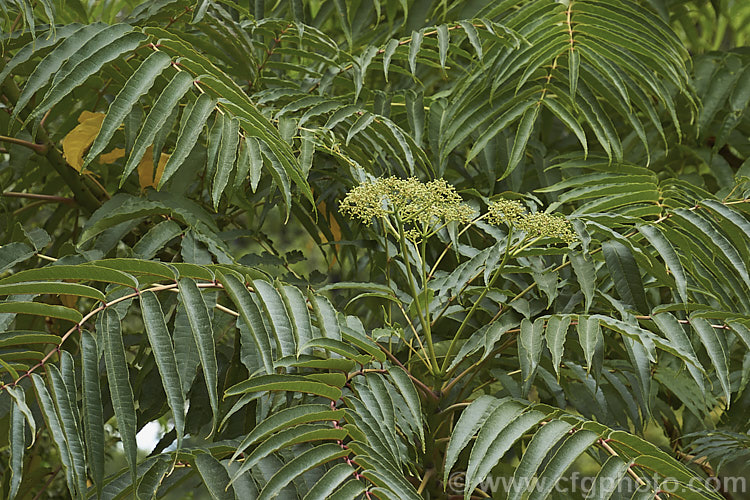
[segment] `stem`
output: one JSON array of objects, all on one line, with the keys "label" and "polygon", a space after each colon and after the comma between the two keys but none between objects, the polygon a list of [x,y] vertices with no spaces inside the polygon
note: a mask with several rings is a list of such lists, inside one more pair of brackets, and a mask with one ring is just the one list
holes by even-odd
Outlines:
[{"label": "stem", "polygon": [[34,496],[33,500],[39,500],[43,494],[51,484],[54,479],[61,470],[63,466],[58,466],[51,474],[47,481],[45,483],[40,491]]},{"label": "stem", "polygon": [[[452,247],[453,243],[451,240],[445,247],[433,265],[431,271],[428,276],[428,280],[431,279],[434,273],[438,266],[449,250]],[[458,239],[463,234],[477,222],[481,220],[487,216],[487,214],[483,214],[473,220],[458,232],[456,239]]]},{"label": "stem", "polygon": [[436,401],[439,399],[436,393],[420,380],[412,375],[409,371],[398,358],[394,355],[387,349],[379,343],[377,343],[378,347],[385,353],[388,358],[404,370],[409,377],[417,388],[421,389],[424,393],[432,399]]},{"label": "stem", "polygon": [[0,141],[18,145],[31,149],[38,154],[42,155],[46,153],[47,149],[47,146],[43,144],[38,144],[20,139],[17,138],[0,135]]},{"label": "stem", "polygon": [[441,374],[445,374],[449,360],[457,342],[466,326],[481,302],[502,272],[509,258],[512,238],[512,227],[508,230],[506,246],[502,261],[494,273],[489,283],[484,288],[468,313],[460,325],[458,330],[454,336],[445,355],[444,361],[441,367]]},{"label": "stem", "polygon": [[[414,335],[419,345],[423,352],[426,351],[425,347],[422,342],[420,337],[411,320],[408,316],[402,305],[399,302],[398,306],[404,316]],[[420,352],[415,350],[411,344],[411,343],[405,343],[409,348],[425,365],[430,372],[433,368],[429,360],[424,358]]]},{"label": "stem", "polygon": [[434,475],[435,471],[435,467],[428,469],[425,473],[420,485],[417,491],[418,494],[422,494],[430,478]]},{"label": "stem", "polygon": [[[37,151],[40,155],[45,157],[49,163],[73,193],[77,203],[89,213],[93,213],[101,204],[100,199],[109,197],[108,193],[100,191],[98,187],[90,185],[91,179],[83,178],[73,169],[67,163],[47,135],[44,129],[40,127],[37,132],[37,136],[40,143],[45,148],[45,152]],[[2,85],[0,89],[11,105],[15,106],[20,94],[20,90],[12,79],[8,78]],[[28,113],[22,111],[18,116],[24,120]]]},{"label": "stem", "polygon": [[434,349],[431,332],[429,324],[424,317],[419,306],[419,296],[413,274],[411,269],[411,265],[406,244],[406,238],[404,232],[403,223],[396,213],[397,226],[398,224],[399,241],[401,248],[407,273],[407,275],[413,298],[416,302],[418,307],[416,309],[422,329],[426,339],[432,374],[438,375],[438,365]]},{"label": "stem", "polygon": [[4,197],[9,197],[31,199],[44,201],[49,202],[54,202],[68,204],[72,205],[75,204],[75,200],[72,198],[40,194],[31,193],[13,192],[5,192],[1,194]]}]

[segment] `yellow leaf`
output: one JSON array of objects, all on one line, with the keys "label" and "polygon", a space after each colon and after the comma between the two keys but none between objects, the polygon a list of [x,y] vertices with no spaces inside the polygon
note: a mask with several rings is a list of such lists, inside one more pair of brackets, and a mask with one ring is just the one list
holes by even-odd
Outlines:
[{"label": "yellow leaf", "polygon": [[116,148],[108,153],[100,155],[99,162],[103,164],[112,164],[117,160],[125,156],[125,150],[122,148]]},{"label": "yellow leaf", "polygon": [[87,111],[83,111],[78,118],[79,124],[64,137],[62,141],[63,156],[70,165],[80,173],[83,166],[83,157],[84,153],[92,144],[101,127],[105,115],[102,113],[94,113]]},{"label": "yellow leaf", "polygon": [[145,152],[137,168],[138,172],[139,182],[141,189],[144,190],[148,187],[156,188],[158,184],[170,155],[163,153],[162,152],[156,169],[156,173],[154,176],[153,153],[153,146],[149,146]]}]

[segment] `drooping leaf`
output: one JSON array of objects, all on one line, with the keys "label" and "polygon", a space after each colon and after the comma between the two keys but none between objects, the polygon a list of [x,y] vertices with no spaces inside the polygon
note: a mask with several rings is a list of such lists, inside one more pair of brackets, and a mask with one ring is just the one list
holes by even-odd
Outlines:
[{"label": "drooping leaf", "polygon": [[167,401],[172,412],[177,436],[177,449],[180,449],[184,433],[185,417],[185,403],[171,336],[167,329],[161,306],[154,292],[144,290],[140,297],[141,309],[144,323],[148,337],[167,397]]},{"label": "drooping leaf", "polygon": [[180,289],[200,359],[204,377],[214,418],[214,426],[218,425],[218,393],[217,389],[218,381],[218,367],[216,358],[214,334],[210,317],[205,301],[199,289],[193,280],[189,278],[183,278],[179,281]]},{"label": "drooping leaf", "polygon": [[171,63],[171,59],[165,52],[156,51],[148,56],[128,80],[110,105],[97,136],[92,145],[83,164],[85,168],[93,159],[101,153],[110,141],[116,130],[124,120],[137,100],[152,87],[156,79]]},{"label": "drooping leaf", "polygon": [[136,414],[134,398],[129,378],[128,368],[122,336],[120,319],[113,309],[109,308],[102,312],[103,316],[102,325],[104,329],[102,333],[104,349],[103,349],[112,404],[126,459],[129,465],[132,484],[136,484],[137,473]]},{"label": "drooping leaf", "polygon": [[83,426],[89,467],[91,471],[91,475],[98,495],[100,495],[104,480],[105,448],[104,423],[99,373],[100,352],[95,338],[90,332],[83,330],[81,334],[82,385],[83,399]]}]

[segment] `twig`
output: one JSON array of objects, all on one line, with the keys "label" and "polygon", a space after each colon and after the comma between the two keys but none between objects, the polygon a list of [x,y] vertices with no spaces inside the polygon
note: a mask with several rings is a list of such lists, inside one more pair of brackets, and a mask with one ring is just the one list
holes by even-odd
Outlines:
[{"label": "twig", "polygon": [[46,145],[42,144],[39,144],[16,138],[0,135],[0,141],[18,145],[31,149],[38,154],[42,155],[46,153],[48,149]]},{"label": "twig", "polygon": [[[88,313],[62,336],[57,346],[48,353],[35,365],[31,367],[14,381],[9,383],[0,385],[0,391],[10,387],[15,387],[25,378],[29,377],[33,372],[42,367],[57,353],[61,350],[62,345],[75,331],[81,331],[82,325],[92,317],[104,310],[116,304],[139,296],[145,291],[150,291],[155,292],[169,290],[178,288],[178,283],[174,283],[163,285],[156,285],[143,290],[134,289],[135,291],[113,300],[109,302],[105,302]],[[197,283],[198,288],[221,288],[220,284],[216,283]]]},{"label": "twig", "polygon": [[379,348],[395,363],[404,370],[411,379],[415,385],[424,391],[426,395],[430,396],[432,398],[436,401],[439,399],[438,395],[433,392],[430,388],[421,381],[412,375],[400,361],[390,351],[380,344],[376,342]]},{"label": "twig", "polygon": [[54,202],[67,204],[71,205],[75,205],[76,203],[75,199],[65,197],[41,194],[32,193],[14,192],[4,192],[1,196],[6,197],[21,198],[39,200],[49,202]]},{"label": "twig", "polygon": [[56,476],[60,471],[62,467],[60,464],[53,472],[52,472],[49,478],[45,483],[41,490],[33,497],[33,500],[38,500],[42,497],[41,496],[46,490],[50,485]]}]

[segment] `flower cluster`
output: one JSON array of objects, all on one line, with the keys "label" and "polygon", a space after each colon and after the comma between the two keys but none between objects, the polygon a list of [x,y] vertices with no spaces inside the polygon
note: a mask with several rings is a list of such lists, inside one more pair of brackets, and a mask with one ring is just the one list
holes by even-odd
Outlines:
[{"label": "flower cluster", "polygon": [[369,225],[374,218],[383,218],[395,213],[403,223],[421,223],[432,224],[438,222],[446,223],[451,221],[468,222],[475,214],[470,207],[464,204],[462,199],[453,186],[441,179],[424,183],[415,178],[403,179],[390,177],[377,179],[371,182],[364,183],[352,189],[340,203],[340,211]]},{"label": "flower cluster", "polygon": [[489,205],[487,219],[491,224],[498,225],[502,223],[507,223],[516,226],[525,214],[525,210],[520,202],[513,200],[507,200],[503,199],[492,203]]},{"label": "flower cluster", "polygon": [[488,215],[487,220],[491,223],[497,225],[503,223],[513,226],[532,237],[550,237],[560,239],[567,243],[575,242],[579,239],[572,229],[570,222],[562,216],[540,212],[532,213],[527,213],[520,202],[512,200],[500,200],[490,204],[488,208]]}]

